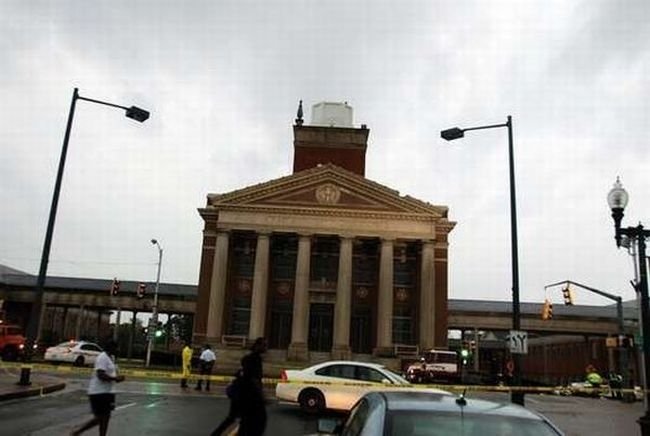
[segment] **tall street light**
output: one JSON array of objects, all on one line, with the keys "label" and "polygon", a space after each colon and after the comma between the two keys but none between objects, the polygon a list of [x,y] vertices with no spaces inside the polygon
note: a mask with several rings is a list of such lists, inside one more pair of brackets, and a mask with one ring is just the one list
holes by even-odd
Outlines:
[{"label": "tall street light", "polygon": [[[489,129],[506,127],[508,129],[509,149],[509,168],[510,190],[511,238],[512,276],[512,328],[517,332],[520,328],[519,274],[518,267],[518,244],[516,210],[515,179],[514,164],[513,143],[512,116],[507,116],[507,122],[503,124],[499,124],[465,128],[456,127],[441,131],[441,137],[448,141],[463,138],[466,131]],[[513,354],[514,371],[513,372],[513,383],[516,387],[521,386],[521,354]],[[514,389],[511,393],[511,401],[517,404],[524,405],[524,392]]]},{"label": "tall street light", "polygon": [[646,410],[644,415],[638,419],[642,435],[650,436],[650,395],[647,384],[650,379],[650,345],[650,319],[648,289],[647,262],[645,251],[646,247],[645,239],[650,237],[650,230],[646,230],[641,223],[634,227],[621,228],[621,223],[629,197],[622,185],[618,176],[615,184],[608,194],[607,199],[615,226],[615,236],[616,244],[620,249],[622,236],[626,236],[632,240],[636,240],[637,248],[637,259],[639,271],[639,283],[635,288],[640,295],[643,355],[645,363],[644,367],[646,385],[644,387]]},{"label": "tall street light", "polygon": [[[67,151],[76,105],[77,100],[82,100],[107,106],[115,107],[126,111],[126,116],[140,122],[146,121],[151,116],[149,112],[135,106],[128,107],[80,96],[77,88],[74,88],[59,164],[47,227],[35,292],[35,299],[31,309],[27,332],[24,360],[28,363],[31,359],[40,329],[41,315],[43,304],[44,285],[46,278],[50,250],[59,198]],[[30,377],[31,373],[29,366],[22,366],[19,385],[31,385]]]},{"label": "tall street light", "polygon": [[154,300],[152,310],[152,317],[147,331],[148,337],[148,342],[145,367],[149,367],[150,361],[151,351],[153,347],[154,336],[151,325],[157,327],[158,317],[158,296],[163,252],[162,248],[156,239],[151,239],[151,243],[158,248],[158,263],[157,276],[154,293]]}]

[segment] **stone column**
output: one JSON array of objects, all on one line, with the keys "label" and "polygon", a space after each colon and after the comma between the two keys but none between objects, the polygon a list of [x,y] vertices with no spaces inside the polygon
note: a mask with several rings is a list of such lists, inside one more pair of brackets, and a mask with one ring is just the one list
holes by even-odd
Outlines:
[{"label": "stone column", "polygon": [[85,309],[85,305],[80,305],[79,310],[78,308],[77,316],[75,332],[75,340],[79,340],[80,338],[81,331],[82,327],[83,317]]},{"label": "stone column", "polygon": [[117,342],[119,337],[118,335],[120,322],[121,314],[121,310],[119,306],[117,309],[115,325],[113,332],[113,339],[116,343]]},{"label": "stone column", "polygon": [[393,255],[393,240],[383,239],[381,245],[379,281],[379,290],[377,312],[377,343],[374,352],[375,355],[392,355],[393,351],[392,336],[393,306]]},{"label": "stone column", "polygon": [[208,308],[208,316],[206,334],[208,342],[217,343],[221,343],[221,339],[223,332],[223,320],[225,301],[225,294],[227,279],[228,251],[229,251],[229,233],[220,229],[217,234],[212,273],[210,284],[210,296]]},{"label": "stone column", "polygon": [[309,325],[309,292],[311,235],[300,235],[299,239],[295,279],[291,345],[290,343],[288,350],[288,360],[308,360],[307,334]]},{"label": "stone column", "polygon": [[420,306],[419,313],[420,334],[419,343],[421,349],[430,349],[434,347],[435,343],[435,278],[434,255],[434,241],[423,241],[422,245],[421,264]]},{"label": "stone column", "polygon": [[137,311],[133,311],[132,314],[131,327],[130,325],[129,334],[128,345],[127,354],[127,358],[130,359],[132,358],[133,343],[135,334],[136,321],[137,317]]},{"label": "stone column", "polygon": [[334,333],[332,353],[332,359],[339,360],[348,360],[351,354],[349,342],[350,334],[351,310],[352,261],[353,245],[353,239],[350,237],[341,237],[340,242],[340,248],[336,298],[334,318]]},{"label": "stone column", "polygon": [[253,341],[257,338],[264,336],[265,319],[269,270],[269,258],[270,238],[269,234],[259,233],[257,239],[257,245],[255,255],[254,275],[251,302],[251,315],[249,329],[249,339]]}]

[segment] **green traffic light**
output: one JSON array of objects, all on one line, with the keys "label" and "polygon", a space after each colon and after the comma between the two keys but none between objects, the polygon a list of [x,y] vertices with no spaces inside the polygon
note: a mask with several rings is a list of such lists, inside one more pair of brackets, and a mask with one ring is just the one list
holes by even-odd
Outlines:
[{"label": "green traffic light", "polygon": [[155,337],[159,338],[160,337],[163,335],[163,331],[161,330],[157,330],[155,333]]},{"label": "green traffic light", "polygon": [[467,358],[469,355],[469,351],[465,349],[461,350],[461,355],[463,358]]}]

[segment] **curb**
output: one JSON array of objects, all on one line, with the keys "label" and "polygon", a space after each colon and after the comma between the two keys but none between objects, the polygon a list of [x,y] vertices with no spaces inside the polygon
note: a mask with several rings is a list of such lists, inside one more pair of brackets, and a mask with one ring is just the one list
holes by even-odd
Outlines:
[{"label": "curb", "polygon": [[36,387],[33,387],[22,390],[17,390],[12,392],[0,393],[0,402],[16,399],[25,398],[35,396],[43,395],[62,390],[66,387],[66,382],[62,382],[58,383]]}]

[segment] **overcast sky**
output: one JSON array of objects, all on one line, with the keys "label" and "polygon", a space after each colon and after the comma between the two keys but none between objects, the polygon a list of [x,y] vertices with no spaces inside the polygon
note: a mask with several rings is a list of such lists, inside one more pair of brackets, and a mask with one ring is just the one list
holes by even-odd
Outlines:
[{"label": "overcast sky", "polygon": [[[67,116],[74,86],[82,96],[149,109],[153,115],[144,125],[123,117],[123,112],[82,101],[77,105],[49,265],[48,275],[155,281],[157,251],[148,241],[157,237],[164,249],[162,281],[197,284],[203,223],[196,209],[204,206],[207,193],[225,192],[292,173],[292,126],[299,99],[305,102],[307,120],[311,119],[311,105],[321,101],[347,101],[354,109],[354,123],[370,128],[366,175],[369,179],[430,203],[449,206],[449,218],[457,223],[449,243],[449,298],[511,299],[510,228],[507,135],[505,128],[467,133],[464,139],[449,143],[439,138],[441,129],[503,123],[512,114],[514,123],[521,301],[542,302],[547,284],[568,279],[632,299],[633,262],[625,250],[616,250],[606,195],[619,174],[630,198],[623,225],[650,224],[650,151],[650,3],[646,1],[351,1],[0,1],[0,205],[0,264],[37,274]],[[608,304],[600,297],[577,291],[578,304]],[[560,289],[547,295],[560,304]]]}]

